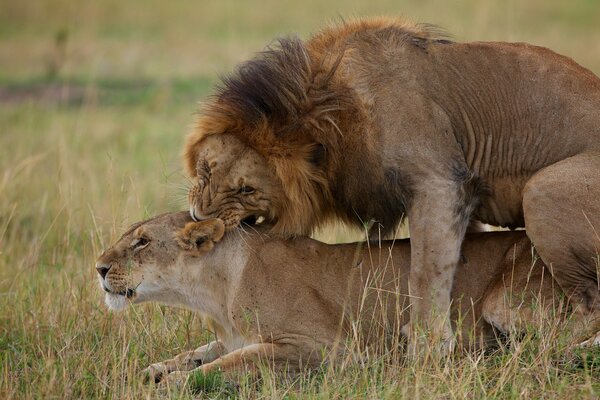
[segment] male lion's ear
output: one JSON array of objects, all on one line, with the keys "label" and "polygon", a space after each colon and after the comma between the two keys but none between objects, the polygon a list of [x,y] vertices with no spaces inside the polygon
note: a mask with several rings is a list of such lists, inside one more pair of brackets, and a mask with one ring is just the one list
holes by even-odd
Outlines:
[{"label": "male lion's ear", "polygon": [[211,219],[209,220],[194,222],[190,222],[185,225],[185,227],[178,231],[176,235],[176,240],[182,249],[198,254],[202,254],[212,250],[214,244],[222,239],[225,229],[223,221],[219,219]]}]

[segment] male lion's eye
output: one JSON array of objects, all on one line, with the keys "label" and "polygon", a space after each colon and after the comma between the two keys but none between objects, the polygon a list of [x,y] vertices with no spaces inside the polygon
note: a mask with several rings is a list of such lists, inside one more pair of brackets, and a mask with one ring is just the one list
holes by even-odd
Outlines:
[{"label": "male lion's eye", "polygon": [[244,194],[251,194],[255,192],[255,190],[253,187],[249,186],[242,186],[239,191],[239,193]]}]

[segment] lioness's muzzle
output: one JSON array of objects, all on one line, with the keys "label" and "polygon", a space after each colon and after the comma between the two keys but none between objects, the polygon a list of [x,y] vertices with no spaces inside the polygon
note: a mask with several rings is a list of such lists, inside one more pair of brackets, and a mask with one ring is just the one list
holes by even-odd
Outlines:
[{"label": "lioness's muzzle", "polygon": [[100,263],[97,263],[96,265],[96,269],[102,279],[106,279],[105,278],[111,267],[110,263],[109,265]]}]

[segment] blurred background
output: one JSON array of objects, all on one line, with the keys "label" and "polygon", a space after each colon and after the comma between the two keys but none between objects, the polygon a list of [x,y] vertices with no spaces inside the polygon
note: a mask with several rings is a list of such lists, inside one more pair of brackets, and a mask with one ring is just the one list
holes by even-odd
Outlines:
[{"label": "blurred background", "polygon": [[[60,381],[55,394],[94,395],[122,390],[118,379],[104,382],[102,377],[116,373],[120,353],[142,362],[187,346],[191,330],[200,330],[192,315],[151,308],[145,315],[114,316],[105,312],[95,278],[94,261],[101,249],[133,222],[156,213],[186,208],[186,182],[179,159],[183,140],[193,122],[198,101],[207,96],[218,77],[231,71],[235,64],[263,48],[276,36],[294,33],[305,37],[326,23],[356,16],[391,15],[442,26],[458,41],[492,40],[529,42],[552,48],[600,74],[600,1],[594,0],[409,0],[329,1],[153,0],[0,0],[0,369],[0,395],[37,395],[30,382],[49,387]],[[164,341],[162,349],[137,334],[141,325],[149,332],[160,331]],[[114,358],[106,362],[81,358],[100,349],[111,349]],[[158,321],[173,318],[173,327],[189,326],[187,330],[170,329]],[[119,347],[137,337],[138,349]],[[132,371],[139,366],[133,361],[127,365]],[[105,338],[116,331],[114,343]]]}]

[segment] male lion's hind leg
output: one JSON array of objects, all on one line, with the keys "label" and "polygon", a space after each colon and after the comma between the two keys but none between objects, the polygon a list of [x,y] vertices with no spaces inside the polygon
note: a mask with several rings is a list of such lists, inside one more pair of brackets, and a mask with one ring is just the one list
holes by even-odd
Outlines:
[{"label": "male lion's hind leg", "polygon": [[600,246],[600,152],[595,152],[577,155],[545,168],[538,172],[528,181],[523,192],[523,205],[526,229],[538,253],[551,272],[554,278],[566,294],[576,315],[580,314],[586,326],[578,329],[581,336],[578,340],[586,339],[600,328],[599,250]]},{"label": "male lion's hind leg", "polygon": [[561,290],[553,280],[550,273],[532,251],[531,243],[528,238],[523,238],[508,250],[505,255],[501,274],[496,279],[487,289],[482,302],[482,315],[483,319],[504,335],[515,334],[519,335],[526,332],[528,326],[537,326],[544,322],[551,322],[546,319],[555,313],[563,303],[560,296]]},{"label": "male lion's hind leg", "polygon": [[152,364],[143,370],[142,373],[145,381],[150,381],[158,384],[167,375],[175,371],[189,371],[194,369],[201,365],[209,363],[215,360],[227,351],[220,341],[213,341],[194,350],[181,353],[173,358],[162,362]]}]

